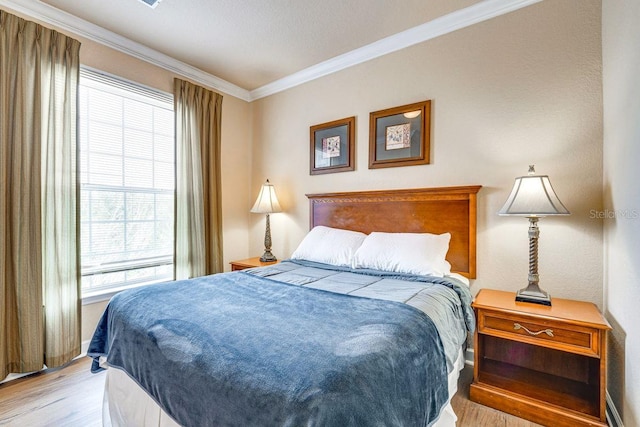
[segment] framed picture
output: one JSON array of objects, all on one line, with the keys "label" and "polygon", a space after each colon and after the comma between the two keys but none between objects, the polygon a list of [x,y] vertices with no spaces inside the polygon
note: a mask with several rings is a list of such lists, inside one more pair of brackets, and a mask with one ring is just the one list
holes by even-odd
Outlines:
[{"label": "framed picture", "polygon": [[310,127],[310,174],[313,175],[349,171],[353,171],[355,167],[354,155],[355,151],[355,116],[346,118]]},{"label": "framed picture", "polygon": [[430,163],[430,122],[431,100],[426,101],[378,111],[370,113],[369,169],[426,164]]}]

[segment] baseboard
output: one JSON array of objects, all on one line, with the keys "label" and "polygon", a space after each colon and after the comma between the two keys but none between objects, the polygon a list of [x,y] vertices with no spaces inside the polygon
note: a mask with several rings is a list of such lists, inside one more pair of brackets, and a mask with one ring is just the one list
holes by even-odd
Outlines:
[{"label": "baseboard", "polygon": [[610,395],[607,390],[606,395],[606,416],[609,426],[614,427],[625,427],[619,413]]},{"label": "baseboard", "polygon": [[[4,380],[0,380],[0,384],[1,384],[17,379],[34,374],[42,371],[35,371],[33,372],[17,374],[9,374]],[[86,354],[90,343],[90,339],[81,343],[81,353],[72,360],[76,360],[82,357],[86,357]],[[48,369],[44,365],[42,370]]]},{"label": "baseboard", "polygon": [[86,340],[81,343],[81,354],[77,357],[82,357],[86,356],[90,342],[90,340]]},{"label": "baseboard", "polygon": [[33,371],[35,372],[21,373],[17,373],[19,374],[12,373],[7,376],[7,377],[0,381],[0,385],[21,378],[31,375],[39,371]]},{"label": "baseboard", "polygon": [[472,348],[467,348],[465,354],[465,365],[473,366],[474,364],[474,349]]}]

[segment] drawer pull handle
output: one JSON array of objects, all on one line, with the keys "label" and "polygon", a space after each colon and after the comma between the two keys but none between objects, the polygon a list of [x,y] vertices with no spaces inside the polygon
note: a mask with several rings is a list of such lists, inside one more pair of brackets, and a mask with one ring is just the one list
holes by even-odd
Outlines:
[{"label": "drawer pull handle", "polygon": [[514,330],[524,329],[526,332],[533,336],[535,336],[539,335],[545,332],[548,336],[553,337],[553,331],[554,330],[550,329],[541,330],[537,332],[533,332],[527,328],[523,326],[518,323],[514,323]]}]

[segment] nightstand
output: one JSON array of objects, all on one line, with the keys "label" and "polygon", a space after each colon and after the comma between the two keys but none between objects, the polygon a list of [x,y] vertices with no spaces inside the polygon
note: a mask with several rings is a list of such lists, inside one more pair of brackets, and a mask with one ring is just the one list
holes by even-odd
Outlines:
[{"label": "nightstand", "polygon": [[606,369],[606,334],[611,327],[593,303],[553,298],[551,307],[531,303],[515,302],[515,293],[483,289],[478,294],[473,304],[477,320],[477,327],[475,332],[474,379],[470,389],[471,400],[540,424],[551,426],[606,426],[605,409]]},{"label": "nightstand", "polygon": [[280,261],[270,262],[261,262],[259,257],[255,257],[247,259],[234,261],[230,262],[232,271],[237,271],[255,267],[260,267],[277,264]]}]

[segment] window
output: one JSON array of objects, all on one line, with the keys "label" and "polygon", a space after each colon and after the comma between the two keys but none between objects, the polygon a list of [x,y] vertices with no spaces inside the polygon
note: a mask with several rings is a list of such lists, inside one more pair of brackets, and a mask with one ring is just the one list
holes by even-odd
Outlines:
[{"label": "window", "polygon": [[160,92],[87,69],[83,68],[80,75],[79,98],[79,153],[82,297],[136,285],[172,280],[174,276],[173,258],[174,226],[174,186],[175,151],[173,102],[172,95]]}]

